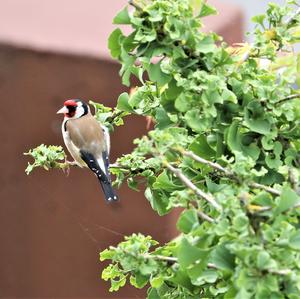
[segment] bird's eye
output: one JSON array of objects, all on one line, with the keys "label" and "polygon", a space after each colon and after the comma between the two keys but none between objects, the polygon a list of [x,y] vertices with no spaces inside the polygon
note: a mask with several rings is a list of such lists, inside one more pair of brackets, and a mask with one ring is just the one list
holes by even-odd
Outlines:
[{"label": "bird's eye", "polygon": [[70,105],[66,106],[70,114],[71,113],[76,111],[76,106],[73,106]]}]

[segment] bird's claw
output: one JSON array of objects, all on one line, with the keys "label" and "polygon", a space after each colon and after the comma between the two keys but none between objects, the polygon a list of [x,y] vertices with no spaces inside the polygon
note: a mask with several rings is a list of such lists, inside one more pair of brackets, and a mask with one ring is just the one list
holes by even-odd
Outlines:
[{"label": "bird's claw", "polygon": [[77,164],[77,162],[75,161],[68,161],[66,158],[65,160],[65,164],[67,165],[64,169],[63,167],[63,172],[66,173],[67,176],[69,176],[70,172],[70,166],[76,166]]}]

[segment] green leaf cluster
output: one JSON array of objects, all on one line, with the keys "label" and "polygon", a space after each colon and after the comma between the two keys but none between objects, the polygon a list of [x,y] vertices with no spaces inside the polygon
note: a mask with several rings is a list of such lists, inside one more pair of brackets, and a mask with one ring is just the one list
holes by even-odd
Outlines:
[{"label": "green leaf cluster", "polygon": [[32,157],[34,160],[33,164],[28,163],[28,165],[25,171],[28,176],[31,172],[32,172],[34,168],[41,167],[46,170],[48,170],[52,168],[64,168],[63,163],[65,159],[65,154],[62,147],[60,146],[52,146],[54,145],[47,146],[43,144],[33,149],[30,149],[29,152],[23,154],[28,155]]},{"label": "green leaf cluster", "polygon": [[[133,76],[137,78],[139,86],[120,95],[115,110],[93,102],[96,119],[110,128],[123,124],[123,117],[132,114],[151,119],[155,126],[148,134],[134,141],[135,150],[119,158],[110,168],[117,185],[127,182],[129,187],[135,190],[143,189],[150,206],[162,216],[179,207],[181,212],[176,225],[179,236],[165,244],[160,244],[148,236],[133,234],[118,245],[101,252],[99,259],[112,261],[102,274],[102,278],[111,282],[110,291],[117,291],[128,282],[136,288],[148,287],[147,298],[153,299],[194,298],[246,299],[283,298],[295,299],[300,297],[300,185],[300,90],[300,56],[293,48],[300,35],[300,12],[297,1],[289,0],[283,7],[270,2],[265,14],[253,18],[256,27],[253,33],[253,44],[245,43],[229,47],[218,34],[202,32],[202,18],[217,12],[203,0],[133,0],[130,7],[125,7],[114,19],[115,24],[131,26],[132,32],[126,36],[119,27],[109,37],[108,45],[112,56],[121,63],[120,75],[124,84],[129,86]],[[43,145],[29,152],[36,161],[26,169],[28,173],[35,167],[61,167],[64,156],[62,148]]]},{"label": "green leaf cluster", "polygon": [[[293,0],[280,7],[270,2],[266,14],[253,18],[257,24],[253,43],[228,47],[217,34],[201,32],[203,17],[217,12],[204,1],[174,0],[155,0],[151,1],[132,1],[135,10],[124,8],[114,20],[115,24],[131,25],[132,31],[127,37],[118,27],[109,37],[109,46],[112,56],[121,62],[120,74],[124,84],[129,85],[132,75],[141,83],[131,94],[123,93],[118,100],[117,108],[127,113],[150,117],[156,126],[147,135],[135,141],[136,147],[132,152],[118,159],[113,169],[118,185],[127,180],[129,187],[137,190],[140,185],[145,186],[145,196],[154,210],[161,216],[180,206],[182,210],[176,226],[180,233],[177,238],[158,247],[146,246],[149,238],[134,235],[118,245],[100,254],[112,262],[108,269],[115,270],[104,278],[112,280],[112,291],[115,277],[121,282],[118,286],[125,284],[124,279],[129,278],[129,282],[136,287],[142,287],[148,284],[148,298],[296,298],[300,296],[299,242],[300,170],[299,91],[296,86],[299,81],[299,54],[290,51],[298,40],[300,19]],[[145,250],[140,250],[142,242]]]}]

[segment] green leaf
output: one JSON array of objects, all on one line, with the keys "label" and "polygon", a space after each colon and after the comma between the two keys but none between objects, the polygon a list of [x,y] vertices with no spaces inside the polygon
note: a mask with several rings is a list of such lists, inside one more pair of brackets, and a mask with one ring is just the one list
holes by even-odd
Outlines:
[{"label": "green leaf", "polygon": [[148,74],[151,81],[157,83],[161,86],[165,85],[166,84],[171,80],[171,76],[162,72],[160,65],[161,65],[161,62],[159,62],[154,64],[152,63],[151,63],[148,69]]},{"label": "green leaf", "polygon": [[257,267],[260,269],[266,269],[275,268],[271,266],[277,266],[272,264],[272,263],[270,254],[266,251],[263,250],[258,253],[257,260]]},{"label": "green leaf", "polygon": [[218,269],[228,270],[229,271],[233,271],[235,266],[235,256],[232,254],[230,252],[227,248],[226,245],[228,244],[221,244],[216,247],[216,248],[212,253],[212,255],[211,260],[213,264],[215,264]]},{"label": "green leaf", "polygon": [[190,128],[191,128],[196,132],[200,133],[204,131],[206,128],[205,123],[201,121],[201,117],[200,112],[198,109],[192,109],[186,113],[184,117],[186,121]]},{"label": "green leaf", "polygon": [[295,205],[300,203],[300,197],[291,189],[287,187],[284,187],[280,196],[278,206],[276,210],[276,213],[281,213],[286,211],[290,209]]},{"label": "green leaf", "polygon": [[189,271],[192,281],[193,285],[199,286],[203,285],[207,283],[212,284],[216,282],[218,278],[218,274],[216,270],[211,269],[207,269],[209,270],[201,271],[198,273],[194,272],[192,276],[191,271]]},{"label": "green leaf", "polygon": [[128,12],[128,8],[127,6],[119,12],[115,17],[113,20],[113,23],[116,24],[131,24],[131,19]]},{"label": "green leaf", "polygon": [[142,289],[149,281],[149,277],[145,275],[143,275],[139,273],[135,273],[135,275],[131,275],[130,278],[130,284],[134,286],[134,287],[138,289]]},{"label": "green leaf", "polygon": [[207,263],[208,261],[209,250],[204,249],[200,249],[190,244],[187,239],[183,238],[178,248],[178,252],[177,255],[179,263],[183,270],[184,269],[185,269],[192,265],[196,262]]},{"label": "green leaf", "polygon": [[224,101],[233,102],[233,103],[237,103],[237,98],[235,94],[231,91],[227,89],[225,89],[222,91],[222,95],[221,95]]},{"label": "green leaf", "polygon": [[121,276],[123,277],[119,277],[121,278],[117,280],[111,280],[111,286],[109,290],[110,292],[117,291],[126,284],[126,276]]},{"label": "green leaf", "polygon": [[184,93],[182,93],[176,98],[175,103],[175,107],[178,111],[183,112],[185,112],[189,110],[191,106],[191,102],[190,104],[192,97]]},{"label": "green leaf", "polygon": [[112,250],[105,249],[105,250],[100,253],[100,261],[103,261],[108,259],[112,259],[115,254],[116,253]]},{"label": "green leaf", "polygon": [[125,92],[121,94],[118,99],[117,108],[118,109],[122,111],[129,112],[133,112],[133,110],[129,103],[129,96],[127,92]]},{"label": "green leaf", "polygon": [[180,231],[187,234],[198,226],[199,226],[199,222],[196,210],[192,209],[190,210],[186,210],[182,212],[176,226]]},{"label": "green leaf", "polygon": [[154,184],[153,185],[153,189],[162,190],[160,189],[170,192],[174,191],[181,187],[179,184],[179,186],[173,183],[169,176],[167,171],[165,169],[157,178]]},{"label": "green leaf", "polygon": [[211,15],[215,15],[217,14],[217,10],[213,7],[209,5],[204,2],[202,6],[198,17],[203,17]]},{"label": "green leaf", "polygon": [[228,130],[227,138],[227,142],[229,147],[232,151],[241,151],[241,136],[238,129],[239,127],[239,122],[238,120],[234,120],[230,126]]},{"label": "green leaf", "polygon": [[117,58],[121,53],[121,50],[120,41],[119,41],[121,36],[123,36],[122,31],[118,28],[117,27],[110,35],[108,41],[108,47],[110,51],[111,55],[113,58]]},{"label": "green leaf", "polygon": [[257,160],[260,154],[260,150],[256,144],[252,143],[248,145],[243,144],[243,137],[244,137],[241,131],[240,125],[238,120],[234,120],[228,129],[227,138],[227,142],[230,149],[234,152],[240,152],[244,154],[242,155],[249,156],[254,160]]},{"label": "green leaf", "polygon": [[245,214],[241,213],[240,213],[234,217],[232,223],[234,227],[237,231],[241,231],[247,228],[249,224],[249,220],[247,216]]},{"label": "green leaf", "polygon": [[183,287],[187,289],[192,289],[192,285],[189,277],[186,272],[186,271],[179,269],[175,272],[175,273],[173,277],[170,280],[171,282],[175,284]]},{"label": "green leaf", "polygon": [[151,286],[154,288],[159,288],[163,285],[164,281],[163,277],[161,276],[157,276],[153,278],[150,281]]},{"label": "green leaf", "polygon": [[147,299],[161,299],[161,298],[156,289],[154,288],[149,288],[147,292]]},{"label": "green leaf", "polygon": [[163,129],[167,127],[172,124],[172,122],[169,117],[167,113],[164,108],[160,107],[156,109],[156,113],[155,116],[157,123],[155,127],[160,128],[158,129]]},{"label": "green leaf", "polygon": [[264,21],[266,17],[266,15],[262,14],[258,15],[257,15],[253,17],[252,18],[251,20],[256,23],[261,24],[259,25],[263,26]]},{"label": "green leaf", "polygon": [[208,53],[213,52],[216,47],[215,42],[212,36],[206,36],[198,43],[197,47],[199,51],[200,52],[205,54]]},{"label": "green leaf", "polygon": [[132,178],[128,178],[127,183],[128,183],[128,187],[133,190],[135,191],[139,191],[138,186],[138,182]]},{"label": "green leaf", "polygon": [[171,100],[175,100],[180,93],[182,92],[182,88],[178,86],[177,85],[176,81],[173,79],[168,83],[168,87],[165,92],[165,95],[167,99]]},{"label": "green leaf", "polygon": [[201,134],[193,141],[189,147],[189,150],[193,151],[196,154],[206,159],[211,159],[214,157],[215,153],[215,152],[209,145],[207,141],[207,137],[205,135]]},{"label": "green leaf", "polygon": [[300,232],[298,229],[296,232],[292,233],[290,237],[289,238],[289,244],[291,247],[292,248],[296,250],[300,250]]},{"label": "green leaf", "polygon": [[149,188],[148,187],[145,191],[145,196],[150,203],[152,208],[156,211],[157,211],[160,216],[161,214],[161,216],[166,214],[169,213],[170,209],[168,206],[169,200],[168,202],[168,197],[162,192],[160,192],[156,190],[152,190]]}]

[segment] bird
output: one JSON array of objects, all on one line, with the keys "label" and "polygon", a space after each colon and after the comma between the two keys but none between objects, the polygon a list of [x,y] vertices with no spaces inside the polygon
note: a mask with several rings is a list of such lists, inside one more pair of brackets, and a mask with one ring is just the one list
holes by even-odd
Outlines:
[{"label": "bird", "polygon": [[73,157],[74,161],[68,163],[82,167],[87,167],[95,174],[99,181],[103,191],[106,201],[109,202],[117,201],[118,197],[112,187],[111,178],[109,168],[110,136],[107,128],[103,125],[99,123],[91,113],[90,108],[85,102],[79,99],[69,99],[64,102],[63,107],[57,111],[57,114],[64,114],[64,118],[62,124],[62,133],[64,142],[71,156]]}]

